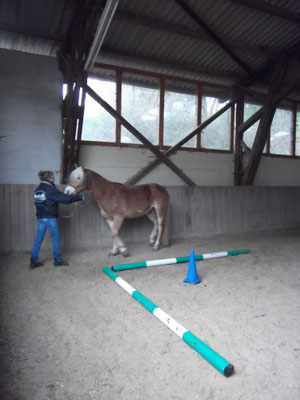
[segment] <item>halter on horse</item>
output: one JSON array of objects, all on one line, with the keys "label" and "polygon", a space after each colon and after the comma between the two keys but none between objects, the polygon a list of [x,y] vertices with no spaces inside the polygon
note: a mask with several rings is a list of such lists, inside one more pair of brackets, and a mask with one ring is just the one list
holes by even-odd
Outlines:
[{"label": "halter on horse", "polygon": [[[101,214],[106,220],[110,228],[113,241],[113,247],[110,255],[117,255],[119,252],[125,256],[129,255],[126,246],[119,236],[119,231],[125,218],[126,219],[138,218],[145,215],[153,222],[154,227],[150,235],[150,244],[153,244],[153,250],[158,250],[160,245],[168,208],[169,196],[167,190],[163,187],[155,183],[149,184],[132,186],[110,181],[106,179],[97,173],[91,170],[78,167],[69,175],[68,185],[65,190],[66,194],[79,193],[86,189],[90,191],[91,195],[98,204]],[[156,217],[150,212],[154,209],[156,213]]]}]

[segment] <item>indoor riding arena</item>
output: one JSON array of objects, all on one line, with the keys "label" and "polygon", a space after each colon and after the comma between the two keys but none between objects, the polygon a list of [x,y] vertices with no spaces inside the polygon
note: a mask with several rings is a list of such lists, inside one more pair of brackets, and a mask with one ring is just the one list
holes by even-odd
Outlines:
[{"label": "indoor riding arena", "polygon": [[298,1],[192,0],[89,0],[11,1],[1,5],[0,20],[0,127],[0,312],[0,399],[9,400],[300,400],[300,173],[300,5]]}]

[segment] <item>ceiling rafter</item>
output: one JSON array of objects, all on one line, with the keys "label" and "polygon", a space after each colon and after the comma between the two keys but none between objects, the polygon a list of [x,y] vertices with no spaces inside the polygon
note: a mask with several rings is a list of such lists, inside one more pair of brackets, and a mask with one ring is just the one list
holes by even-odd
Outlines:
[{"label": "ceiling rafter", "polygon": [[12,26],[1,24],[0,28],[0,32],[6,32],[25,36],[29,36],[40,39],[46,40],[50,40],[58,43],[59,44],[64,38],[64,36],[60,34],[52,33],[46,33],[25,28],[20,29],[19,27]]},{"label": "ceiling rafter", "polygon": [[[115,18],[121,20],[136,23],[151,28],[192,38],[197,40],[201,40],[210,42],[215,43],[211,36],[202,31],[198,31],[188,30],[177,25],[163,22],[159,21],[156,19],[134,14],[129,12],[124,12],[120,11],[115,14]],[[272,57],[277,57],[280,55],[280,51],[276,49],[265,46],[263,47],[255,46],[250,43],[243,42],[229,38],[223,38],[224,42],[229,46],[237,50],[241,50],[265,56]]]},{"label": "ceiling rafter", "polygon": [[244,77],[242,74],[230,72],[223,71],[212,68],[200,67],[189,64],[182,63],[175,61],[177,60],[172,61],[160,58],[159,57],[147,56],[140,54],[121,51],[105,46],[103,46],[101,53],[102,54],[121,56],[135,59],[139,59],[140,61],[144,61],[148,63],[151,62],[157,64],[161,66],[165,66],[172,67],[176,69],[184,69],[187,71],[189,71],[203,74],[212,75],[222,78],[229,79],[235,78],[236,79],[241,79]]},{"label": "ceiling rafter", "polygon": [[211,36],[216,43],[230,56],[232,60],[234,60],[237,65],[239,65],[250,77],[253,73],[253,72],[250,67],[241,60],[221,38],[201,19],[188,5],[184,0],[175,0],[176,3],[203,29],[207,34]]},{"label": "ceiling rafter", "polygon": [[300,23],[300,15],[283,9],[263,2],[264,1],[258,0],[229,0],[232,2],[250,8],[254,9],[261,12],[271,14],[269,15],[280,17],[278,18],[286,19],[291,22]]}]

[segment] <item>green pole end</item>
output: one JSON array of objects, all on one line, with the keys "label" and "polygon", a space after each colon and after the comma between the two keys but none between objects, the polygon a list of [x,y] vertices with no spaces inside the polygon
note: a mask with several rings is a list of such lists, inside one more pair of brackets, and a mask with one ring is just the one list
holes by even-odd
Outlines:
[{"label": "green pole end", "polygon": [[110,268],[114,271],[121,271],[131,269],[143,268],[147,267],[147,266],[146,262],[140,262],[136,263],[132,263],[122,264],[114,265]]},{"label": "green pole end", "polygon": [[228,255],[232,256],[241,254],[245,254],[250,253],[250,250],[248,249],[240,249],[242,250],[238,250],[228,251]]},{"label": "green pole end", "polygon": [[118,275],[114,273],[111,269],[105,266],[104,268],[103,266],[103,272],[107,275],[112,279],[115,281],[118,277]]},{"label": "green pole end", "polygon": [[193,334],[188,331],[184,333],[182,338],[188,345],[196,351],[202,356],[224,375],[228,378],[234,372],[234,367],[226,360],[212,349]]}]

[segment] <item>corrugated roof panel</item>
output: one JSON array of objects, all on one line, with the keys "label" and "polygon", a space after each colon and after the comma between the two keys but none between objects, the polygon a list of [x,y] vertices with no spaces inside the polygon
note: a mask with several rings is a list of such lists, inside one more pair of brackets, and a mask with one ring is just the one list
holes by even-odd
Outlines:
[{"label": "corrugated roof panel", "polygon": [[119,3],[118,11],[123,12],[129,12],[136,15],[140,16],[142,18],[145,16],[162,21],[167,24],[172,24],[177,25],[183,28],[190,29],[197,29],[198,27],[196,23],[187,15],[183,12],[181,8],[177,5],[175,1],[171,0],[154,0],[150,1],[128,0],[124,0]]},{"label": "corrugated roof panel", "polygon": [[299,1],[297,0],[264,0],[263,2],[267,4],[272,6],[279,7],[287,11],[296,13],[296,14],[300,15],[300,10]]},{"label": "corrugated roof panel", "polygon": [[107,52],[102,52],[98,57],[98,62],[106,64],[118,65],[124,67],[135,69],[143,71],[150,71],[161,74],[166,75],[171,75],[179,77],[184,78],[209,82],[215,84],[230,86],[234,83],[234,79],[227,77],[217,76],[213,76],[210,74],[199,71],[193,71],[189,69],[185,69],[180,66],[176,67],[176,64],[168,65],[163,64],[152,61],[146,60],[141,60],[131,57],[125,56],[121,59],[116,54],[112,54]]},{"label": "corrugated roof panel", "polygon": [[[115,16],[106,36],[99,56],[99,60],[129,67],[148,70],[168,75],[172,74],[187,78],[205,80],[210,83],[232,85],[235,80],[230,74],[236,77],[245,76],[245,72],[231,56],[208,36],[198,23],[190,16],[173,0],[121,0],[116,10],[121,16]],[[285,49],[300,40],[299,24],[237,3],[231,0],[185,0],[188,5],[215,33],[234,53],[241,61],[253,70],[258,70],[274,57],[274,52]],[[0,37],[0,47],[47,55],[54,55],[69,24],[72,10],[76,2],[68,0],[11,0],[0,3],[0,29],[3,33]],[[261,5],[265,4],[300,15],[300,1],[292,0],[262,0]],[[193,37],[197,32],[199,37]],[[159,59],[163,64],[159,66]],[[175,26],[180,32],[174,30]]]},{"label": "corrugated roof panel", "polygon": [[[258,44],[262,46],[268,46],[276,48],[284,47],[288,42],[284,39],[293,35],[300,38],[300,34],[299,25],[278,17],[268,14],[234,3],[229,6],[230,3],[222,2],[223,6],[217,9],[213,8],[208,9],[207,13],[202,17],[217,34],[221,33],[226,37],[230,37],[254,44]],[[201,16],[202,9],[197,2],[199,8],[198,15]]]},{"label": "corrugated roof panel", "polygon": [[13,34],[9,32],[2,32],[1,31],[0,40],[0,48],[5,49],[18,51],[41,55],[50,56],[56,56],[57,47],[57,43],[50,40],[42,39],[36,40],[36,38],[29,36],[25,36],[21,34]]},{"label": "corrugated roof panel", "polygon": [[[157,57],[169,57],[173,54],[176,60],[182,57],[184,62],[192,62],[200,57],[206,61],[209,66],[209,59],[205,57],[209,51],[214,56],[218,55],[222,56],[226,52],[212,42],[204,42],[196,39],[173,34],[168,32],[155,30],[150,28],[145,31],[140,25],[134,29],[131,23],[122,22],[121,24],[113,23],[109,32],[106,38],[105,43],[109,48],[113,47],[117,49],[122,49],[129,52],[135,52],[137,51],[143,54],[147,53]],[[234,68],[234,64],[231,60],[230,57],[226,55],[228,59],[227,64],[230,63]]]},{"label": "corrugated roof panel", "polygon": [[10,0],[1,4],[0,21],[0,25],[13,28],[14,27],[20,30],[23,30],[27,32],[34,32],[42,34],[60,34],[64,33],[68,25],[72,10],[71,4],[63,0],[38,0],[40,1],[32,0]]}]

